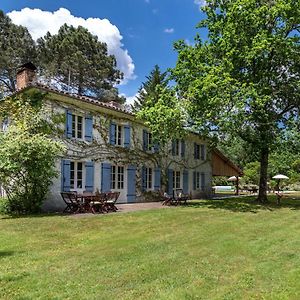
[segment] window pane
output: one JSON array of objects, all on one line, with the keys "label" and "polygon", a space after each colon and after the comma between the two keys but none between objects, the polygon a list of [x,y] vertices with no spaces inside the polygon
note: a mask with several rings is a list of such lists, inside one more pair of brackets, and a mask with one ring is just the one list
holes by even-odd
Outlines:
[{"label": "window pane", "polygon": [[82,120],[84,119],[80,116],[77,116],[77,138],[82,138],[83,124]]},{"label": "window pane", "polygon": [[72,115],[72,137],[75,138],[76,136],[76,116],[74,115]]},{"label": "window pane", "polygon": [[116,168],[117,167],[113,166],[111,168],[111,189],[115,189],[116,188],[116,184],[115,177],[116,173],[115,175]]},{"label": "window pane", "polygon": [[121,146],[122,144],[122,126],[118,125],[117,128],[117,145]]}]

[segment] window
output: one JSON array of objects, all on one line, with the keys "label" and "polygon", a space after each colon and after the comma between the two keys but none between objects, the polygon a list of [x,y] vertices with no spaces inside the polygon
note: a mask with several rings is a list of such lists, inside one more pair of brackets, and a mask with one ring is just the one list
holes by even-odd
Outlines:
[{"label": "window", "polygon": [[196,186],[195,187],[196,189],[200,189],[200,185],[201,187],[200,182],[200,172],[196,172],[195,175],[196,179],[195,177],[195,182]]},{"label": "window", "polygon": [[83,138],[83,117],[81,116],[72,114],[72,138],[81,139]]},{"label": "window", "polygon": [[204,191],[205,189],[205,174],[203,173],[201,173],[201,190]]},{"label": "window", "polygon": [[4,119],[2,123],[2,131],[5,132],[8,130],[9,124],[9,120],[8,119]]},{"label": "window", "polygon": [[70,185],[71,189],[75,190],[78,189],[82,189],[83,187],[83,163],[81,162],[71,162],[70,165]]},{"label": "window", "polygon": [[123,126],[119,125],[118,125],[114,128],[116,128],[115,137],[116,135],[116,145],[119,146],[123,146]]},{"label": "window", "polygon": [[124,167],[122,166],[111,166],[111,189],[118,189],[116,190],[124,189]]},{"label": "window", "polygon": [[148,151],[152,151],[152,133],[147,132],[147,149]]},{"label": "window", "polygon": [[201,160],[205,160],[205,145],[203,144],[202,143],[200,147],[201,149]]},{"label": "window", "polygon": [[152,168],[145,168],[145,185],[146,189],[152,189],[153,183],[153,172]]},{"label": "window", "polygon": [[181,187],[181,175],[180,171],[174,171],[173,174],[173,189],[180,189]]},{"label": "window", "polygon": [[199,190],[201,189],[203,192],[205,189],[205,173],[197,172],[195,172],[194,177],[195,175],[194,181],[195,179],[194,188],[194,189]]},{"label": "window", "polygon": [[178,139],[177,139],[175,140],[174,141],[174,156],[179,156],[180,150],[180,143]]},{"label": "window", "polygon": [[194,158],[196,159],[200,159],[200,145],[195,143],[194,146]]}]

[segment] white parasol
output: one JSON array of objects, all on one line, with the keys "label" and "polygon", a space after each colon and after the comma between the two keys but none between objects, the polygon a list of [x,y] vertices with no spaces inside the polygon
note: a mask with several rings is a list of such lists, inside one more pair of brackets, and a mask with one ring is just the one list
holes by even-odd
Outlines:
[{"label": "white parasol", "polygon": [[238,181],[236,180],[241,178],[236,176],[232,176],[228,178],[227,181]]},{"label": "white parasol", "polygon": [[279,174],[272,177],[274,179],[288,179],[290,178],[286,176],[281,174]]}]

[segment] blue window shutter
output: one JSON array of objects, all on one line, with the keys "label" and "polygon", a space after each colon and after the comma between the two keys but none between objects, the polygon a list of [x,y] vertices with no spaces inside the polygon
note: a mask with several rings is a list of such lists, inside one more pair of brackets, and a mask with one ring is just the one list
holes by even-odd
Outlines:
[{"label": "blue window shutter", "polygon": [[71,138],[72,136],[72,112],[70,110],[66,110],[66,123],[65,134],[67,138]]},{"label": "blue window shutter", "polygon": [[205,145],[203,144],[201,144],[201,160],[205,160]]},{"label": "blue window shutter", "polygon": [[188,193],[188,170],[185,169],[183,172],[183,193],[187,193],[186,194]]},{"label": "blue window shutter", "polygon": [[201,173],[201,190],[204,191],[205,189],[205,173]]},{"label": "blue window shutter", "polygon": [[129,165],[127,169],[127,202],[130,203],[135,202],[136,198],[136,167],[132,165]]},{"label": "blue window shutter", "polygon": [[161,186],[161,171],[159,167],[158,167],[154,169],[154,190],[160,190]]},{"label": "blue window shutter", "polygon": [[183,139],[181,142],[181,156],[184,157],[185,157],[185,149],[186,147],[185,142]]},{"label": "blue window shutter", "polygon": [[130,148],[130,140],[131,136],[130,132],[131,134],[131,129],[129,125],[125,125],[124,128],[124,147],[126,148]]},{"label": "blue window shutter", "polygon": [[196,190],[196,182],[197,178],[195,170],[193,173],[193,190]]},{"label": "blue window shutter", "polygon": [[86,162],[85,165],[86,172],[85,189],[86,191],[93,192],[94,188],[94,162],[90,161],[91,162]]},{"label": "blue window shutter", "polygon": [[70,160],[61,160],[61,190],[65,192],[71,191],[70,190]]},{"label": "blue window shutter", "polygon": [[85,140],[89,142],[93,141],[92,140],[93,134],[93,117],[91,116],[86,116],[85,119]]},{"label": "blue window shutter", "polygon": [[154,152],[157,153],[159,152],[159,145],[156,141],[156,143],[154,143]]},{"label": "blue window shutter", "polygon": [[145,191],[146,189],[146,169],[143,165],[142,170],[142,191]]},{"label": "blue window shutter", "polygon": [[173,171],[172,169],[168,169],[168,194],[171,196],[173,196]]},{"label": "blue window shutter", "polygon": [[143,133],[143,150],[146,151],[148,150],[148,133],[144,128]]},{"label": "blue window shutter", "polygon": [[102,163],[101,170],[101,191],[104,192],[109,192],[111,189],[111,164],[107,163]]},{"label": "blue window shutter", "polygon": [[175,140],[172,140],[172,155],[175,156]]},{"label": "blue window shutter", "polygon": [[110,143],[111,145],[115,145],[116,143],[116,124],[112,122],[110,124],[110,133],[109,131]]}]

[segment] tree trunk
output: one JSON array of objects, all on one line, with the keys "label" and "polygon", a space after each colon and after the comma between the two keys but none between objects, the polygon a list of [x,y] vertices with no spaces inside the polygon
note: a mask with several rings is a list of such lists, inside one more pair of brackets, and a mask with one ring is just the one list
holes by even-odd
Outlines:
[{"label": "tree trunk", "polygon": [[260,175],[259,190],[258,199],[257,197],[258,202],[263,203],[264,203],[268,202],[267,195],[267,175],[268,165],[269,149],[267,148],[263,148],[261,149],[260,166]]}]

